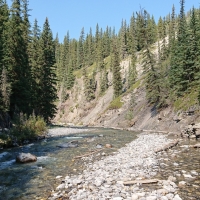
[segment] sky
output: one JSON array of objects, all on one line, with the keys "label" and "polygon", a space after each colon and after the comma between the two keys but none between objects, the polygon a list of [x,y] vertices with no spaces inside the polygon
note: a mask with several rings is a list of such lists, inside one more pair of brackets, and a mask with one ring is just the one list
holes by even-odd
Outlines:
[{"label": "sky", "polygon": [[[80,35],[81,30],[84,26],[85,34],[89,33],[90,28],[91,26],[93,34],[95,33],[97,22],[99,27],[105,30],[107,26],[111,27],[115,27],[117,33],[121,25],[122,19],[127,21],[128,25],[133,12],[139,11],[141,7],[146,10],[151,15],[153,15],[156,21],[156,23],[160,16],[164,17],[171,12],[173,3],[175,6],[176,14],[179,14],[180,6],[180,0],[29,0],[30,17],[29,19],[32,25],[36,18],[42,31],[43,25],[46,17],[48,17],[51,29],[55,39],[57,32],[59,37],[59,41],[62,42],[68,30],[69,32],[70,38],[78,39]],[[193,7],[198,8],[200,7],[200,0],[185,0],[185,11],[187,11]],[[8,5],[11,5],[12,0],[7,0]]]}]

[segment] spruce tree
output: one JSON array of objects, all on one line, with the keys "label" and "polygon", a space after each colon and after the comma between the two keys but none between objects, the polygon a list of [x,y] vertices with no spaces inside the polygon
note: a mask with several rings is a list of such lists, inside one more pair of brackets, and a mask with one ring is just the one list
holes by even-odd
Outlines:
[{"label": "spruce tree", "polygon": [[50,119],[53,118],[56,111],[56,106],[54,103],[57,98],[55,85],[56,86],[55,64],[55,51],[53,38],[51,30],[49,24],[48,19],[46,18],[41,35],[39,41],[39,55],[38,59],[40,70],[40,75],[39,86],[38,84],[40,94],[37,94],[38,99],[37,106],[37,114],[44,117],[45,121],[49,122]]},{"label": "spruce tree", "polygon": [[175,94],[179,96],[183,94],[188,88],[190,83],[193,78],[193,73],[189,65],[188,66],[188,62],[190,58],[190,52],[188,48],[189,46],[188,40],[189,42],[188,34],[187,23],[184,11],[184,6],[185,2],[186,1],[182,0],[180,1],[181,7],[179,17],[178,25],[177,40],[174,44],[173,48],[172,49],[171,60],[170,77],[169,75],[172,91],[176,93]]},{"label": "spruce tree", "polygon": [[121,95],[122,91],[122,82],[120,70],[120,62],[119,53],[117,49],[116,41],[114,41],[113,47],[113,51],[111,56],[112,58],[112,64],[113,80],[114,96],[114,98],[119,97],[117,96]]},{"label": "spruce tree", "polygon": [[79,36],[79,40],[77,50],[77,69],[79,69],[83,67],[84,67],[85,63],[84,52],[84,47],[85,37],[84,28],[82,28],[80,38]]},{"label": "spruce tree", "polygon": [[121,59],[125,59],[127,56],[127,50],[128,52],[127,43],[127,30],[126,21],[123,21],[122,19],[122,23],[120,33],[120,37],[119,35],[120,39],[120,57]]},{"label": "spruce tree", "polygon": [[42,93],[40,85],[41,83],[42,76],[41,71],[41,67],[39,62],[40,52],[39,40],[41,33],[38,24],[37,20],[35,19],[33,27],[32,34],[31,43],[29,49],[29,57],[31,69],[31,73],[32,79],[31,77],[32,82],[31,86],[32,90],[31,98],[32,100],[32,107],[36,115],[38,114],[39,105],[38,100],[40,98],[40,94]]},{"label": "spruce tree", "polygon": [[10,112],[12,118],[13,114],[21,112],[28,114],[32,113],[31,104],[30,93],[31,89],[30,74],[30,69],[27,46],[27,42],[24,36],[24,23],[21,16],[21,5],[19,0],[14,0],[12,4],[11,11],[11,15],[9,23],[8,32],[8,37],[6,61],[8,65],[8,71],[9,79],[11,82],[11,86],[12,90],[10,102]]},{"label": "spruce tree", "polygon": [[146,85],[145,83],[146,89],[146,96],[149,103],[158,105],[160,101],[160,95],[161,90],[160,79],[157,69],[156,61],[151,49],[151,35],[148,33],[150,32],[148,24],[148,14],[146,10],[142,11],[140,13],[141,16],[139,18],[142,20],[143,24],[143,33],[142,37],[144,38],[144,42],[143,61],[144,71],[146,75],[145,79]]}]

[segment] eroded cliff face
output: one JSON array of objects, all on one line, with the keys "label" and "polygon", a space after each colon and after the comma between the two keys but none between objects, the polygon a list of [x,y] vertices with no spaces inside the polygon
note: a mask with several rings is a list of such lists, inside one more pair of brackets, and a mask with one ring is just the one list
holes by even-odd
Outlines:
[{"label": "eroded cliff face", "polygon": [[[100,84],[100,73],[97,71],[96,77],[97,87],[95,99],[89,102],[86,101],[84,94],[84,86],[83,77],[76,79],[74,87],[71,90],[67,91],[68,95],[68,99],[64,103],[59,102],[58,107],[58,112],[53,121],[58,124],[73,125],[83,125],[103,127],[116,127],[137,130],[159,130],[169,132],[171,131],[179,133],[186,125],[193,123],[198,123],[200,119],[198,112],[178,112],[171,106],[158,111],[154,106],[148,104],[145,97],[146,96],[144,83],[143,70],[139,53],[138,55],[138,61],[136,66],[137,74],[137,80],[134,86],[130,89],[124,92],[120,98],[120,102],[124,105],[117,109],[109,109],[109,106],[113,100],[112,72],[108,71],[108,78],[109,86],[104,95],[99,96]],[[121,62],[121,75],[125,86],[128,71],[129,59],[128,59]]]}]

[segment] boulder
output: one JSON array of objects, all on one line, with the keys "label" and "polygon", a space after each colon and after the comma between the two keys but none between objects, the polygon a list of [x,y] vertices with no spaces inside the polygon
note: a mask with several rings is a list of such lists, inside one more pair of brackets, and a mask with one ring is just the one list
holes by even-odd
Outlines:
[{"label": "boulder", "polygon": [[70,142],[57,145],[57,147],[62,148],[74,148],[78,147],[78,141],[70,141]]},{"label": "boulder", "polygon": [[195,131],[195,133],[196,137],[200,137],[200,130],[199,129]]},{"label": "boulder", "polygon": [[106,144],[105,147],[108,148],[112,148],[112,145],[110,144]]},{"label": "boulder", "polygon": [[196,136],[195,135],[191,135],[190,134],[189,139],[196,139]]},{"label": "boulder", "polygon": [[19,153],[16,157],[16,162],[20,163],[24,163],[33,162],[37,161],[37,157],[35,155],[28,153]]},{"label": "boulder", "polygon": [[200,143],[196,143],[198,144],[193,145],[194,148],[200,148]]},{"label": "boulder", "polygon": [[200,129],[200,123],[193,125],[193,127],[195,130]]}]

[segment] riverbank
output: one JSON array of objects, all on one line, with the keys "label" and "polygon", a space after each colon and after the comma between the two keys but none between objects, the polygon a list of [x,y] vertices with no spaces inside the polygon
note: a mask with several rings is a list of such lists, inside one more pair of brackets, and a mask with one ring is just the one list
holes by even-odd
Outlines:
[{"label": "riverbank", "polygon": [[84,127],[83,128],[79,128],[75,127],[74,128],[66,127],[57,127],[59,128],[54,128],[48,129],[47,137],[53,137],[66,136],[71,134],[75,134],[85,132],[96,130],[93,128],[89,129]]},{"label": "riverbank", "polygon": [[[170,141],[165,135],[151,134],[141,133],[138,138],[117,151],[113,154],[93,163],[92,162],[90,156],[82,159],[85,160],[85,169],[82,174],[74,176],[67,176],[61,180],[62,183],[58,186],[49,199],[51,200],[60,199],[72,199],[76,200],[83,199],[93,199],[97,200],[110,199],[117,200],[128,199],[132,200],[136,199],[145,200],[153,200],[160,199],[165,200],[170,199],[177,200],[181,199],[177,193],[177,186],[173,181],[173,177],[171,176],[166,180],[158,180],[158,184],[148,184],[150,187],[143,187],[140,181],[143,180],[151,180],[156,175],[159,170],[159,163],[155,150],[160,147],[162,147]],[[139,183],[127,185],[126,182],[134,180]]]}]

